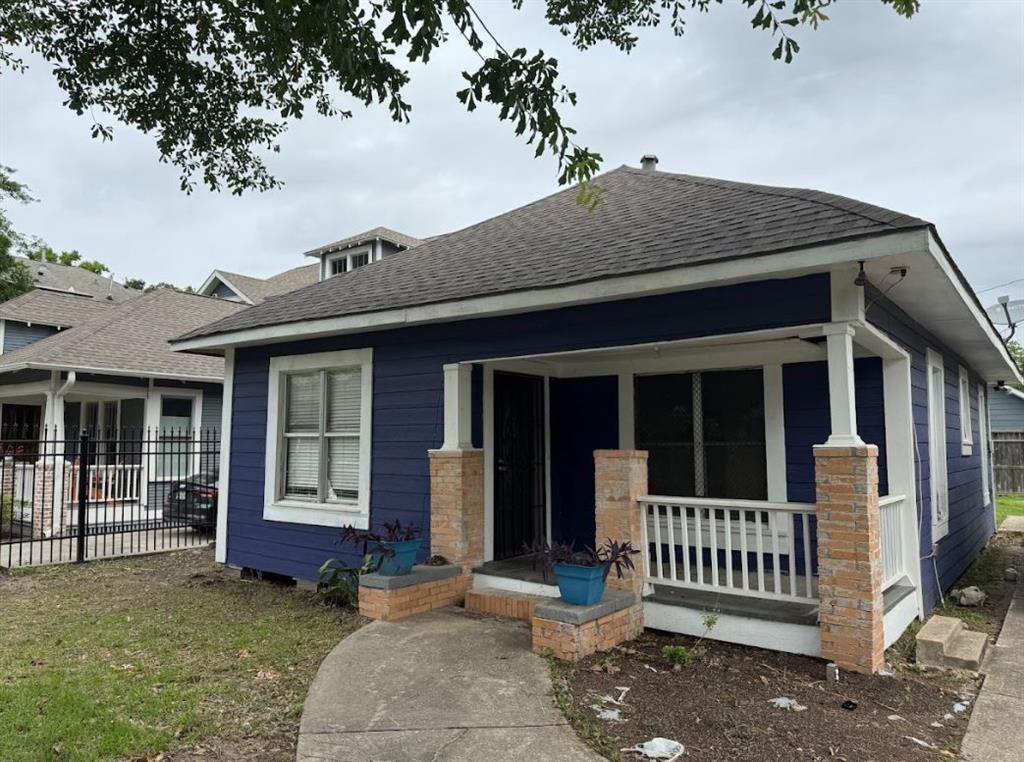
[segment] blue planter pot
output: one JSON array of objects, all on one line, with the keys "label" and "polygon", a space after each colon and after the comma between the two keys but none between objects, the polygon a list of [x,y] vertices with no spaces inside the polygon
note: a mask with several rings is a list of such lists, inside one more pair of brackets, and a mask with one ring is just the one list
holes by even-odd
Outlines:
[{"label": "blue planter pot", "polygon": [[404,541],[380,543],[394,552],[390,557],[379,553],[372,554],[378,573],[387,576],[398,576],[410,573],[422,543],[422,538]]},{"label": "blue planter pot", "polygon": [[603,568],[561,563],[552,566],[562,599],[567,603],[584,606],[595,604],[600,601],[605,590],[605,580],[603,576]]}]

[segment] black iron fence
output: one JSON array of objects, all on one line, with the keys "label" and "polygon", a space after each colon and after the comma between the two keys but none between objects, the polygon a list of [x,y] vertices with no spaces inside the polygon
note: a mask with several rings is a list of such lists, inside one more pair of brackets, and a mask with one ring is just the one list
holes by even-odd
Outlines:
[{"label": "black iron fence", "polygon": [[157,429],[39,430],[18,427],[0,430],[0,566],[8,568],[113,557],[199,546],[214,541],[219,490],[219,433],[211,428],[198,430],[166,427]]}]

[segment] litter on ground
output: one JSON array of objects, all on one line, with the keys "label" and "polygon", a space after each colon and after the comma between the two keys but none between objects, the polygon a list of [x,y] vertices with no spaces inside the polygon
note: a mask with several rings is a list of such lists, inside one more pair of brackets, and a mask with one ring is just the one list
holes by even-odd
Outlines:
[{"label": "litter on ground", "polygon": [[794,699],[786,697],[777,697],[768,701],[776,708],[788,711],[800,712],[806,710],[806,706],[800,704]]},{"label": "litter on ground", "polygon": [[682,743],[669,739],[656,737],[644,743],[633,747],[623,749],[620,751],[636,753],[647,759],[658,760],[664,760],[668,762],[674,762],[686,752]]}]

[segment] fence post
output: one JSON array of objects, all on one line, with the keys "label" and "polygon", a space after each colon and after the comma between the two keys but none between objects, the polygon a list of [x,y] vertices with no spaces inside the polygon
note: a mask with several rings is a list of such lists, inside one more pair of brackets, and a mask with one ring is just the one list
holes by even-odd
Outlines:
[{"label": "fence post", "polygon": [[88,500],[89,436],[84,431],[79,437],[79,469],[77,477],[78,499],[76,558],[77,563],[84,562],[86,551],[87,508]]}]

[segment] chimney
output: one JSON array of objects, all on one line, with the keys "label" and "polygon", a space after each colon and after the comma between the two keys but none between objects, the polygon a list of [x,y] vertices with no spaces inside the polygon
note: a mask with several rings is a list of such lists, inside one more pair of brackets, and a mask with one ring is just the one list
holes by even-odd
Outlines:
[{"label": "chimney", "polygon": [[641,166],[644,171],[655,171],[659,160],[657,156],[652,154],[646,154],[641,159]]}]

